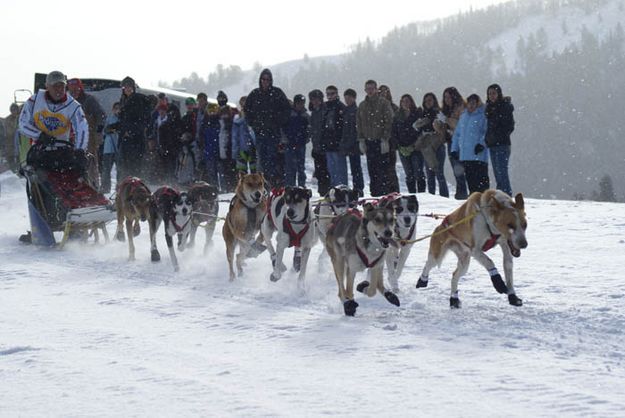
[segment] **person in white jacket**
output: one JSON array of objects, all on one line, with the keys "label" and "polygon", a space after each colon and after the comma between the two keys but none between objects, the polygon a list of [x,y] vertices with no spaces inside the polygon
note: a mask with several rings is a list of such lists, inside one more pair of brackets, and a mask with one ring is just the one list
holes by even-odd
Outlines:
[{"label": "person in white jacket", "polygon": [[30,138],[35,143],[39,141],[48,141],[53,138],[72,142],[75,148],[85,150],[88,144],[89,134],[87,121],[81,105],[66,92],[67,79],[61,71],[51,71],[46,78],[46,90],[40,90],[29,98],[23,107],[19,121],[19,132]]}]

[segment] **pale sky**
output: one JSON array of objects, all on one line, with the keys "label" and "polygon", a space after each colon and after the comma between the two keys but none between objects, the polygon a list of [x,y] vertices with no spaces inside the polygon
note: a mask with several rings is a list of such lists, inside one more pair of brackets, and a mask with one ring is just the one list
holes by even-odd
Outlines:
[{"label": "pale sky", "polygon": [[3,2],[0,8],[0,115],[7,116],[14,90],[24,88],[32,90],[34,73],[59,70],[71,77],[96,77],[118,79],[130,74],[141,86],[157,85],[159,80],[170,82],[187,76],[194,71],[204,78],[219,64],[240,66],[247,70],[257,61],[266,66],[293,59],[346,52],[353,45],[367,37],[377,41],[395,27],[408,23],[444,17],[473,8],[482,8],[504,0],[453,0],[419,1],[374,0],[343,1],[335,0],[289,1],[285,0],[237,1],[194,0],[141,2],[112,0],[95,2],[70,0],[43,0]]}]

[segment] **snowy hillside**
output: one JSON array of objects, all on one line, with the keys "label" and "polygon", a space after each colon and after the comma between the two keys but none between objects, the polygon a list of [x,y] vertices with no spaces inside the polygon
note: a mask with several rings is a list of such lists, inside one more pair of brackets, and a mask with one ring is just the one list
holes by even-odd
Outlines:
[{"label": "snowy hillside", "polygon": [[508,29],[486,44],[492,51],[500,51],[503,59],[503,68],[495,66],[492,70],[493,74],[504,72],[518,72],[522,65],[522,59],[518,56],[517,45],[519,39],[533,36],[542,42],[541,53],[550,56],[554,53],[561,53],[566,49],[579,44],[581,40],[581,34],[584,28],[602,41],[612,32],[616,29],[617,25],[625,26],[625,5],[623,0],[612,0],[599,7],[593,6],[594,11],[589,13],[578,6],[564,6],[558,9],[557,14],[546,14],[530,16],[521,20],[517,26]]},{"label": "snowy hillside", "polygon": [[[298,294],[292,272],[276,283],[269,282],[270,262],[266,253],[248,263],[245,276],[229,284],[220,227],[211,254],[202,258],[199,248],[181,254],[181,272],[173,275],[161,234],[158,241],[164,258],[159,264],[150,263],[146,224],[137,244],[137,262],[128,263],[126,243],[113,242],[107,245],[70,245],[61,251],[19,245],[16,238],[29,227],[22,181],[6,173],[0,175],[0,368],[0,416],[473,416],[477,417],[580,416],[622,417],[625,413],[625,319],[623,279],[625,256],[625,204],[527,200],[529,246],[515,262],[515,287],[525,306],[516,309],[492,289],[487,273],[474,262],[460,286],[463,309],[451,311],[448,306],[450,276],[455,264],[450,256],[432,275],[429,288],[416,290],[414,286],[426,256],[427,243],[416,244],[400,282],[401,308],[394,307],[380,297],[357,296],[360,307],[355,318],[344,317],[329,264],[317,263],[320,246],[313,249],[305,294]],[[451,211],[459,202],[420,193],[421,213]],[[417,236],[429,234],[438,222],[420,217]],[[501,266],[501,255],[495,250],[490,253]]]}]

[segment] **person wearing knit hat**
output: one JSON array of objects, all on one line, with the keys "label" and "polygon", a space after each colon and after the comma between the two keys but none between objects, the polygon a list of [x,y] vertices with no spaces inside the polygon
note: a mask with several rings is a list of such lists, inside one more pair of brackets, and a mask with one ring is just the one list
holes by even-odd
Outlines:
[{"label": "person wearing knit hat", "polygon": [[259,87],[254,89],[247,98],[244,110],[248,123],[255,133],[259,171],[263,171],[268,182],[274,186],[279,186],[284,182],[283,173],[279,173],[279,159],[278,150],[283,128],[288,121],[291,111],[291,106],[284,92],[273,84],[273,77],[270,69],[263,69],[259,77]]}]

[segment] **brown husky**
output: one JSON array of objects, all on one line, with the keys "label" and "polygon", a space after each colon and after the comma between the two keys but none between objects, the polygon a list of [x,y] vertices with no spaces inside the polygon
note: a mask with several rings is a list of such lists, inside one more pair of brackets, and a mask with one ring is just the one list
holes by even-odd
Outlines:
[{"label": "brown husky", "polygon": [[222,231],[223,237],[225,242],[231,282],[235,277],[233,266],[235,246],[239,243],[240,249],[236,260],[237,272],[241,276],[244,259],[253,252],[262,249],[262,237],[259,233],[262,219],[266,209],[265,179],[261,173],[253,174],[240,174],[234,196],[231,202]]},{"label": "brown husky", "polygon": [[151,192],[141,179],[128,176],[118,186],[115,202],[117,215],[117,227],[116,238],[120,241],[124,241],[124,235],[123,228],[125,219],[126,230],[128,236],[129,252],[129,261],[135,260],[135,248],[133,238],[140,234],[140,221],[149,221],[150,217]]},{"label": "brown husky", "polygon": [[384,287],[383,274],[384,259],[386,250],[390,245],[398,245],[392,240],[395,223],[394,211],[391,206],[374,206],[367,202],[364,206],[364,214],[352,209],[346,213],[335,218],[334,222],[328,229],[326,237],[326,248],[332,262],[338,286],[338,296],[343,304],[345,315],[351,316],[355,314],[358,303],[354,301],[353,286],[356,273],[367,269],[371,270],[371,283],[364,281],[358,285],[357,290],[371,297],[378,291],[391,303],[399,307],[400,303],[396,295]]},{"label": "brown husky", "polygon": [[[475,258],[489,273],[494,287],[500,293],[507,293],[510,305],[522,306],[522,300],[516,296],[513,284],[513,257],[519,257],[522,249],[528,245],[525,235],[527,224],[522,193],[517,194],[514,200],[502,191],[490,189],[482,193],[476,192],[470,195],[466,202],[445,218],[442,224],[436,228],[430,242],[428,259],[416,287],[427,287],[429,271],[436,265],[440,265],[446,253],[450,250],[458,257],[457,267],[452,276],[450,303],[451,308],[460,308],[460,302],[458,295],[458,280],[467,272],[471,257]],[[493,262],[485,253],[495,245],[499,245],[503,253],[504,275],[507,282],[504,283]],[[445,229],[457,223],[458,224],[450,229]]]}]

